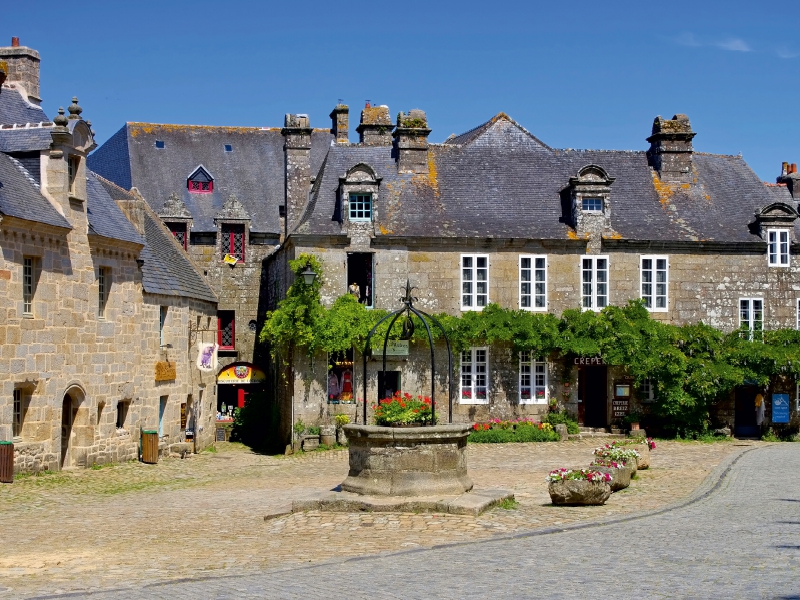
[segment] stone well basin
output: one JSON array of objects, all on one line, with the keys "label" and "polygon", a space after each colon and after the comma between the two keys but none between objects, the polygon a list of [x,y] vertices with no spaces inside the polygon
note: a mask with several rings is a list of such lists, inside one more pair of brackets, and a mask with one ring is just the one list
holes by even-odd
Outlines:
[{"label": "stone well basin", "polygon": [[415,496],[458,495],[472,489],[473,484],[467,473],[466,444],[471,428],[470,424],[451,424],[426,427],[402,428],[349,424],[343,427],[349,443],[349,474],[340,487],[344,491],[367,495],[390,496]]}]

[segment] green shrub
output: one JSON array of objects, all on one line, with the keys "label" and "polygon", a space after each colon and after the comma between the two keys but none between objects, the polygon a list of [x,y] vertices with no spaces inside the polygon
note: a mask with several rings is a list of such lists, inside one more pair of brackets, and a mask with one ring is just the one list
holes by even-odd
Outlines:
[{"label": "green shrub", "polygon": [[518,425],[515,430],[507,429],[495,429],[476,431],[471,432],[468,438],[468,442],[477,443],[510,443],[558,441],[559,437],[557,433],[541,429],[528,425]]},{"label": "green shrub", "polygon": [[567,428],[568,434],[577,434],[580,432],[578,424],[567,411],[555,412],[550,411],[541,421],[549,423],[552,425],[561,424],[566,424]]}]

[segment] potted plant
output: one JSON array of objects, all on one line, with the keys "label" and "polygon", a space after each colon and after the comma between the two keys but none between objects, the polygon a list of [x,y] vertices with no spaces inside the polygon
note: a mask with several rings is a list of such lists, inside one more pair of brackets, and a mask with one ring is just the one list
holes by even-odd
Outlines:
[{"label": "potted plant", "polygon": [[303,451],[310,451],[315,450],[319,447],[320,441],[320,427],[312,426],[307,428],[302,441],[302,447]]},{"label": "potted plant", "polygon": [[547,478],[549,495],[553,504],[562,505],[603,505],[611,494],[611,474],[594,469],[562,469],[551,470]]},{"label": "potted plant", "polygon": [[383,399],[372,406],[374,412],[376,425],[392,427],[418,427],[432,424],[432,416],[431,399],[420,395],[414,396],[408,393],[402,394],[398,391],[392,397]]},{"label": "potted plant", "polygon": [[640,422],[642,415],[638,411],[633,411],[628,414],[624,417],[624,421],[628,424],[631,431],[635,431],[639,430],[640,426]]}]

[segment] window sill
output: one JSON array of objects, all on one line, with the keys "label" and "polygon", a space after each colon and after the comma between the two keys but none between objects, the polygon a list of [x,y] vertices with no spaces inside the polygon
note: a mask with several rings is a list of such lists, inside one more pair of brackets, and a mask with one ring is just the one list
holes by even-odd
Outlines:
[{"label": "window sill", "polygon": [[486,307],[465,307],[463,306],[460,308],[461,312],[480,312]]},{"label": "window sill", "polygon": [[651,308],[647,309],[649,313],[665,313],[669,312],[669,308]]},{"label": "window sill", "polygon": [[520,399],[519,402],[520,405],[543,406],[548,405],[548,401],[545,399],[538,400],[532,399]]},{"label": "window sill", "polygon": [[20,436],[13,436],[11,441],[12,441],[13,444],[18,444],[23,443],[23,438]]},{"label": "window sill", "polygon": [[478,400],[464,399],[460,399],[458,404],[469,405],[488,405],[489,403],[488,399],[486,400]]},{"label": "window sill", "polygon": [[520,310],[528,312],[546,312],[548,311],[548,307],[519,307],[519,311]]},{"label": "window sill", "polygon": [[35,317],[36,316],[32,313],[23,313],[22,318],[27,319],[34,319]]}]

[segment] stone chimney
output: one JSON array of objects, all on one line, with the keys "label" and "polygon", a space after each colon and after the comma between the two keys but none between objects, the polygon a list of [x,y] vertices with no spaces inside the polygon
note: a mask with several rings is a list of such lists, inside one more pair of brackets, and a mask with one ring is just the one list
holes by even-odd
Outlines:
[{"label": "stone chimney", "polygon": [[396,140],[398,172],[403,173],[428,173],[428,136],[431,131],[428,127],[425,111],[414,109],[408,113],[398,112],[396,128],[393,135]]},{"label": "stone chimney", "polygon": [[357,129],[360,136],[360,143],[364,145],[379,146],[392,146],[392,132],[393,126],[390,116],[388,106],[383,105],[373,107],[368,102],[361,114],[361,121]]},{"label": "stone chimney", "polygon": [[782,162],[781,175],[776,179],[777,183],[785,184],[795,200],[800,200],[800,174],[797,170],[797,163]]},{"label": "stone chimney", "polygon": [[649,165],[657,171],[661,180],[668,183],[689,183],[693,182],[692,167],[692,140],[696,133],[692,131],[689,119],[686,115],[677,114],[670,120],[665,120],[659,116],[655,118],[652,129],[652,135],[646,139],[651,145],[647,153]]},{"label": "stone chimney", "polygon": [[311,183],[310,160],[311,138],[312,131],[308,115],[304,114],[286,114],[284,126],[281,131],[285,139],[284,149],[285,157],[285,171],[286,177],[285,190],[286,216],[284,232],[287,236],[297,224],[307,203]]},{"label": "stone chimney", "polygon": [[335,137],[336,143],[343,144],[349,143],[349,107],[346,105],[340,102],[333,110],[330,115],[332,122],[332,132]]},{"label": "stone chimney", "polygon": [[5,85],[12,84],[24,89],[24,97],[29,101],[37,105],[41,103],[40,92],[40,57],[38,51],[19,45],[19,38],[13,37],[11,47],[0,47],[0,71],[5,72]]}]

